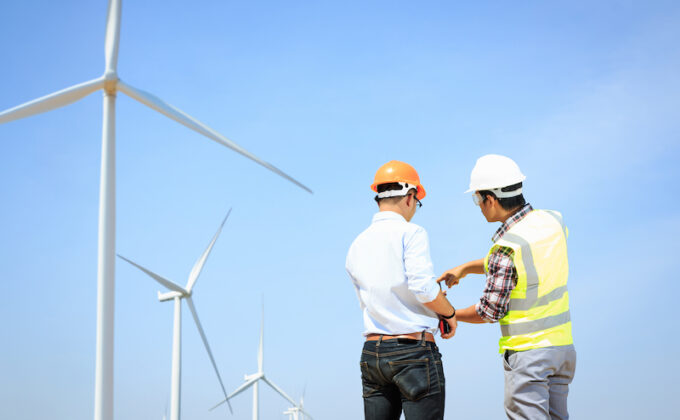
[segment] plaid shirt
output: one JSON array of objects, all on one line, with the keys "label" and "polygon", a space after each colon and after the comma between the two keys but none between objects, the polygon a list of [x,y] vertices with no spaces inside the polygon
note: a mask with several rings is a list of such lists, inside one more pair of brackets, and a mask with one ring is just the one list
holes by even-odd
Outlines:
[{"label": "plaid shirt", "polygon": [[[505,247],[500,247],[489,256],[486,286],[483,295],[475,307],[476,311],[481,318],[489,322],[496,322],[505,316],[508,310],[510,295],[516,284],[517,280],[517,274],[515,266],[512,259],[514,252],[511,248]],[[532,206],[528,202],[524,207],[507,219],[496,232],[492,238],[493,243],[498,241],[511,227],[524,218],[527,214],[533,210]]]}]

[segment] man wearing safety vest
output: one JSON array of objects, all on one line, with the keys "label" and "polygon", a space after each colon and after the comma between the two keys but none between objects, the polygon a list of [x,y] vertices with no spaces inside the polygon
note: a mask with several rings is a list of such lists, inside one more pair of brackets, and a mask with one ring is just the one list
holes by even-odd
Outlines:
[{"label": "man wearing safety vest", "polygon": [[497,155],[486,155],[478,159],[471,175],[469,192],[488,222],[503,222],[492,239],[493,244],[486,258],[469,262],[445,272],[437,281],[444,281],[450,287],[468,274],[486,274],[486,287],[479,303],[457,311],[458,321],[472,323],[499,322],[501,329],[500,350],[502,354],[505,373],[505,410],[509,419],[568,419],[567,403],[568,389],[575,372],[576,356],[572,337],[567,286],[568,271],[567,242],[568,231],[559,212],[548,210],[534,210],[525,200],[522,194],[522,183],[525,179],[517,164],[508,157]]},{"label": "man wearing safety vest", "polygon": [[372,224],[354,240],[347,254],[346,269],[355,287],[363,315],[365,340],[360,360],[365,418],[372,420],[399,420],[402,410],[407,420],[442,420],[444,415],[445,381],[441,357],[434,339],[440,320],[451,328],[441,336],[446,339],[454,336],[457,325],[456,312],[437,284],[430,255],[428,236],[423,228],[410,222],[426,193],[414,168],[404,162],[390,161],[377,171],[372,187],[379,210],[373,217]]}]

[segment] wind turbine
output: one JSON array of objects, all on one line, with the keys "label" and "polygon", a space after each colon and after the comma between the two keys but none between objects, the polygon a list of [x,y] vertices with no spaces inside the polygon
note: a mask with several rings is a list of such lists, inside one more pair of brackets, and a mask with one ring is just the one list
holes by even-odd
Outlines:
[{"label": "wind turbine", "polygon": [[[304,410],[304,396],[305,392],[303,389],[303,393],[300,399],[299,405],[295,405],[282,413],[289,415],[289,420],[298,420],[302,419],[303,420],[307,417],[312,420],[313,418],[309,413]],[[299,416],[302,414],[302,417]]]},{"label": "wind turbine", "polygon": [[290,408],[282,413],[284,414],[287,414],[289,420],[299,420],[299,408],[297,406]]},{"label": "wind turbine", "polygon": [[263,338],[264,316],[264,307],[262,313],[260,336],[258,355],[258,371],[255,373],[244,377],[245,382],[229,395],[222,401],[211,408],[210,410],[213,410],[225,402],[227,402],[234,397],[252,386],[253,388],[253,405],[252,420],[259,420],[259,386],[258,382],[262,381],[268,385],[285,399],[295,406],[296,404],[294,400],[285,393],[285,392],[266,377],[263,368]]},{"label": "wind turbine", "polygon": [[117,70],[121,15],[121,0],[109,0],[105,36],[105,70],[102,76],[67,88],[20,105],[0,113],[0,124],[42,113],[71,104],[98,90],[103,90],[103,119],[99,206],[98,246],[96,358],[94,420],[113,420],[113,386],[115,259],[115,103],[117,91],[121,92],[162,114],[256,162],[311,193],[310,189],[271,164],[258,158],[221,134],[180,110],[170,105],[153,95],[126,84],[118,77]]},{"label": "wind turbine", "polygon": [[[193,288],[214,245],[232,209],[230,209],[208,246],[196,262],[189,275],[186,287],[184,288],[171,281],[120,255],[119,257],[139,269],[170,290],[170,292],[164,293],[158,292],[158,299],[162,302],[170,300],[174,300],[174,313],[172,359],[170,420],[180,420],[181,382],[181,299],[185,300],[190,310],[214,369],[225,397],[227,394],[205,334],[198,317],[192,298]],[[231,406],[227,401],[231,411]]]}]

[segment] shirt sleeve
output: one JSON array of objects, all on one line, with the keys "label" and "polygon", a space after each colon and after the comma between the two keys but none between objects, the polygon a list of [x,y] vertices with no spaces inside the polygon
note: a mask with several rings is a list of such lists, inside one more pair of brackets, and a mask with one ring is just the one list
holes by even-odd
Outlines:
[{"label": "shirt sleeve", "polygon": [[345,264],[345,268],[353,284],[359,303],[360,308],[363,310],[366,307],[361,297],[360,289],[358,283],[353,274],[350,256],[352,252],[351,247],[347,255]]},{"label": "shirt sleeve", "polygon": [[512,260],[513,252],[512,248],[500,247],[489,257],[486,287],[480,300],[476,305],[475,309],[480,317],[490,322],[496,322],[505,316],[508,310],[510,298],[510,294],[516,285],[517,279],[516,269]]},{"label": "shirt sleeve", "polygon": [[409,290],[415,295],[419,302],[424,303],[433,301],[437,296],[440,290],[435,279],[432,261],[430,256],[429,239],[426,230],[419,226],[418,228],[412,235],[404,237],[404,264]]}]

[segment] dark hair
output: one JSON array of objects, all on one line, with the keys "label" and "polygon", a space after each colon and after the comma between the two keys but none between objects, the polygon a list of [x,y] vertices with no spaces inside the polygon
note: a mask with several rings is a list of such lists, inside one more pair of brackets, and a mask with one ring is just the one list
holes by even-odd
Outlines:
[{"label": "dark hair", "polygon": [[[488,196],[492,196],[497,199],[499,203],[504,210],[512,210],[525,205],[526,202],[522,194],[513,197],[503,198],[499,198],[492,192],[488,190],[480,190],[479,193],[485,201]],[[507,192],[516,190],[522,187],[522,182],[501,188],[501,192]]]},{"label": "dark hair", "polygon": [[[392,183],[379,184],[377,187],[377,192],[380,193],[387,191],[398,190],[402,190],[402,186],[397,182]],[[393,197],[379,198],[376,194],[375,198],[375,202],[379,203],[384,200],[389,200],[393,202],[399,201],[405,196],[397,196]],[[413,189],[417,191],[415,184]]]}]

